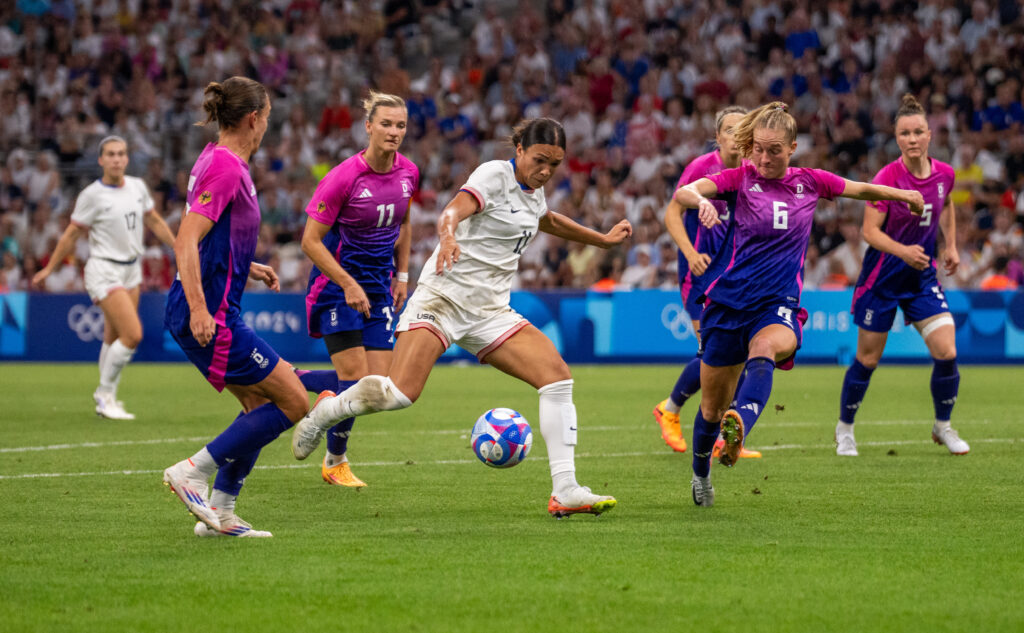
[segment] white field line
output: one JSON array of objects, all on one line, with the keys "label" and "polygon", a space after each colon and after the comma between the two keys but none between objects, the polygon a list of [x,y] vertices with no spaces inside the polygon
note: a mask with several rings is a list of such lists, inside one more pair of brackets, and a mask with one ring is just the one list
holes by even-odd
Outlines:
[{"label": "white field line", "polygon": [[[29,473],[14,475],[0,475],[0,480],[101,476],[154,475],[162,473],[161,469],[147,469],[145,470],[123,470],[65,473]],[[471,459],[452,459],[447,460],[413,461],[394,461],[358,462],[359,467],[382,467],[427,466],[461,464],[475,464],[477,460]],[[655,452],[589,453],[579,453],[575,456],[580,459],[599,458],[652,457],[672,455],[667,449]],[[825,444],[791,444],[751,447],[761,451],[804,450],[822,450],[835,448],[833,443]],[[878,447],[932,444],[931,440],[908,440],[903,441],[869,442],[858,442],[858,447]],[[277,470],[310,469],[319,466],[319,461],[303,464],[290,464],[256,465],[255,470]],[[994,443],[1014,443],[1021,441],[1016,438],[971,438],[971,444]]]},{"label": "white field line", "polygon": [[[68,443],[36,446],[0,447],[0,454],[35,452],[59,450],[76,450],[90,448],[97,448],[205,442],[212,440],[214,435],[206,436],[141,440],[124,440],[104,442],[88,442],[73,444]],[[832,422],[825,423],[811,422],[786,422],[778,423],[765,420],[772,428],[813,428],[832,429]],[[869,426],[927,426],[931,422],[919,420],[896,420],[894,421],[874,421],[863,423]],[[438,429],[403,431],[404,434],[425,435],[469,435],[469,431]],[[582,426],[581,432],[633,431],[638,429],[637,424],[627,426]],[[395,432],[394,428],[382,430],[359,430],[356,435],[379,436],[388,435]],[[970,424],[989,424],[990,420],[971,420]],[[648,426],[655,428],[652,421]]]}]

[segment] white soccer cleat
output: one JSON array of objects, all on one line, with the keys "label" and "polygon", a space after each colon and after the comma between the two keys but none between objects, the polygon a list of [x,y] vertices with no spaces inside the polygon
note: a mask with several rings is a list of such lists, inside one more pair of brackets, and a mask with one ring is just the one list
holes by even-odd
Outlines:
[{"label": "white soccer cleat", "polygon": [[714,502],[714,490],[710,479],[710,475],[707,477],[700,477],[695,474],[692,476],[691,489],[692,497],[695,504],[700,507],[712,507]]},{"label": "white soccer cleat", "polygon": [[960,438],[957,431],[947,424],[940,427],[937,423],[932,430],[932,438],[935,443],[945,445],[950,452],[955,455],[964,455],[970,452],[969,444]]},{"label": "white soccer cleat", "polygon": [[97,390],[93,395],[96,406],[95,410],[96,414],[102,417],[113,420],[134,420],[136,416],[125,411],[123,407],[123,403],[115,398],[114,394],[110,392],[102,392]]},{"label": "white soccer cleat", "polygon": [[194,532],[197,537],[215,537],[224,536],[258,538],[268,538],[273,536],[271,532],[253,529],[251,525],[237,516],[233,512],[226,514],[218,514],[220,521],[221,528],[217,531],[201,521],[196,523],[194,527]]},{"label": "white soccer cleat", "polygon": [[612,496],[594,494],[589,487],[579,486],[566,493],[551,496],[549,500],[548,509],[550,515],[559,519],[575,514],[585,513],[599,515],[614,508],[617,504],[617,500]]},{"label": "white soccer cleat", "polygon": [[312,419],[315,409],[327,398],[333,398],[336,394],[332,391],[325,391],[320,393],[310,410],[295,426],[292,439],[292,446],[293,456],[299,460],[304,460],[318,447],[325,433]]},{"label": "white soccer cleat", "polygon": [[211,508],[206,500],[209,494],[209,487],[206,481],[191,464],[190,460],[186,459],[164,470],[163,480],[185,505],[188,510],[200,521],[218,531],[221,526],[216,512]]},{"label": "white soccer cleat", "polygon": [[837,445],[836,452],[838,456],[859,456],[853,430],[853,425],[841,421],[837,423],[835,431],[835,440]]}]

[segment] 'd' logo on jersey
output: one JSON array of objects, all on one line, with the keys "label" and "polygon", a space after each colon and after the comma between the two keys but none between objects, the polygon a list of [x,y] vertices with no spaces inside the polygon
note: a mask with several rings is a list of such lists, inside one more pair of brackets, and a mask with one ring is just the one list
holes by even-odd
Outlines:
[{"label": "'d' logo on jersey", "polygon": [[942,199],[944,196],[944,184],[942,183],[938,183],[937,188],[939,198]]},{"label": "'d' logo on jersey", "polygon": [[403,193],[403,197],[411,197],[411,186],[409,182],[403,179],[401,182]]},{"label": "'d' logo on jersey", "polygon": [[800,199],[804,198],[804,186],[801,182],[796,185],[796,196],[799,200]]},{"label": "'d' logo on jersey", "polygon": [[212,193],[208,190],[201,192],[198,200],[200,204],[205,205],[209,203],[212,199]]},{"label": "'d' logo on jersey", "polygon": [[250,356],[253,361],[262,369],[265,369],[269,364],[269,359],[265,357],[262,353],[260,353],[258,348],[254,348]]}]

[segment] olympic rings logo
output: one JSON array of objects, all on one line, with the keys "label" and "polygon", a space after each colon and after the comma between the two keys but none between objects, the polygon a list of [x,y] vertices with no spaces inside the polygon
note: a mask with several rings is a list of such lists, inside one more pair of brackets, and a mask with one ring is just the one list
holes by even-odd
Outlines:
[{"label": "olympic rings logo", "polygon": [[104,332],[104,316],[102,311],[99,307],[94,305],[76,304],[70,308],[67,317],[68,326],[78,337],[82,342],[90,342],[96,340],[103,340]]},{"label": "olympic rings logo", "polygon": [[693,336],[693,332],[691,320],[683,307],[677,304],[671,303],[665,306],[662,311],[661,318],[662,324],[672,335],[676,339],[682,341]]}]

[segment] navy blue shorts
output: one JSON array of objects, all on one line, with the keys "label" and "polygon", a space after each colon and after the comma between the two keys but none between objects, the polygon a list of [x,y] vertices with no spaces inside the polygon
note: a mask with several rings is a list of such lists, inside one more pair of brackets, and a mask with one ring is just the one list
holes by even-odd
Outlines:
[{"label": "navy blue shorts", "polygon": [[363,347],[368,348],[386,350],[394,349],[394,332],[397,322],[392,296],[376,295],[368,295],[371,304],[370,317],[366,317],[343,302],[332,304],[316,304],[311,306],[308,314],[310,335],[318,338],[325,335],[343,332],[362,331]]},{"label": "navy blue shorts", "polygon": [[269,375],[280,360],[277,352],[240,319],[234,319],[227,327],[218,325],[213,340],[203,348],[192,335],[189,323],[176,327],[167,326],[169,331],[189,359],[203,374],[213,387],[222,392],[226,384],[243,385],[257,384]]},{"label": "navy blue shorts", "polygon": [[[790,328],[797,337],[797,351],[802,343],[802,327],[807,319],[807,311],[794,302],[785,302],[771,307],[754,310],[737,310],[724,305],[708,301],[703,312],[701,324],[703,355],[702,359],[705,364],[716,367],[731,366],[745,363],[749,355],[749,344],[756,334],[767,326],[778,324]],[[777,363],[777,367],[784,370],[792,368],[795,355],[795,350],[793,355]]]},{"label": "navy blue shorts", "polygon": [[873,288],[862,286],[856,288],[851,311],[854,316],[854,321],[859,327],[872,332],[889,332],[894,322],[898,306],[903,312],[906,324],[917,322],[950,311],[942,287],[935,278],[926,280],[916,292],[903,294],[892,298],[880,298]]}]

